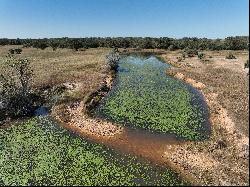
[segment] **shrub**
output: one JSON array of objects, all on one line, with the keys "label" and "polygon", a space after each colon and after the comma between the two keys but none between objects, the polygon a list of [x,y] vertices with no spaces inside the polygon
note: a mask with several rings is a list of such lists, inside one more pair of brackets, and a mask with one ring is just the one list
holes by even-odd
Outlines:
[{"label": "shrub", "polygon": [[14,54],[15,52],[15,50],[13,49],[9,49],[10,54]]},{"label": "shrub", "polygon": [[48,44],[46,42],[38,41],[34,43],[33,46],[35,48],[43,50],[48,47]]},{"label": "shrub", "polygon": [[86,48],[80,48],[79,51],[86,51]]},{"label": "shrub", "polygon": [[10,54],[21,54],[22,50],[23,49],[18,48],[16,49],[11,49],[9,50]]},{"label": "shrub", "polygon": [[245,64],[245,68],[249,68],[249,60],[247,60]]},{"label": "shrub", "polygon": [[137,51],[141,51],[142,49],[142,48],[137,46],[134,50]]},{"label": "shrub", "polygon": [[227,54],[229,55],[226,56],[226,59],[236,59],[236,58],[231,52]]},{"label": "shrub", "polygon": [[177,61],[180,62],[184,59],[181,57],[177,57]]},{"label": "shrub", "polygon": [[170,45],[168,48],[168,50],[172,51],[175,50],[174,45]]},{"label": "shrub", "polygon": [[110,66],[111,70],[117,71],[118,65],[118,63],[120,59],[120,57],[118,49],[113,49],[106,57],[108,65]]},{"label": "shrub", "polygon": [[23,49],[18,48],[16,49],[15,50],[16,54],[21,54],[22,50]]},{"label": "shrub", "polygon": [[182,58],[185,59],[186,58],[186,54],[184,53],[182,53]]},{"label": "shrub", "polygon": [[24,116],[30,114],[32,110],[32,95],[30,87],[32,79],[32,71],[29,66],[30,62],[26,59],[16,59],[13,55],[9,55],[7,60],[6,63],[7,67],[6,67],[4,72],[0,76],[0,94],[1,110],[5,112],[6,116],[15,117]]},{"label": "shrub", "polygon": [[198,53],[198,58],[200,59],[204,59],[205,58],[205,54],[203,53]]},{"label": "shrub", "polygon": [[193,56],[198,55],[198,51],[195,49],[188,49],[190,48],[184,50],[184,51],[187,55],[189,57],[195,57]]},{"label": "shrub", "polygon": [[207,63],[212,62],[208,59],[201,59],[202,64],[203,63]]},{"label": "shrub", "polygon": [[56,50],[59,46],[59,42],[54,41],[50,41],[49,45],[52,49],[53,51],[57,51]]}]

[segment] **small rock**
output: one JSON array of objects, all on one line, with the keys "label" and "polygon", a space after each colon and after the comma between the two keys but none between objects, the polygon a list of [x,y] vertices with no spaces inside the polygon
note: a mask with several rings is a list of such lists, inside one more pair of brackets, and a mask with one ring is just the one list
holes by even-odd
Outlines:
[{"label": "small rock", "polygon": [[183,80],[184,79],[184,75],[182,73],[178,73],[174,76],[177,78]]},{"label": "small rock", "polygon": [[206,87],[203,83],[199,82],[198,81],[195,85],[196,88],[201,89]]}]

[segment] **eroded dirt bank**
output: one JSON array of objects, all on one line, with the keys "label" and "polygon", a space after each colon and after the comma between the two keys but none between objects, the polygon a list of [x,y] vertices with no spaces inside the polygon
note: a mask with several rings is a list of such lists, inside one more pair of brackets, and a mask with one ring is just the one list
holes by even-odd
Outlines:
[{"label": "eroded dirt bank", "polygon": [[169,159],[175,164],[184,169],[196,178],[199,183],[207,185],[247,185],[249,182],[249,134],[248,136],[249,124],[248,118],[249,114],[249,86],[248,88],[249,78],[243,67],[244,61],[242,56],[235,60],[226,60],[224,56],[220,55],[216,56],[205,63],[197,58],[186,59],[182,64],[177,62],[175,57],[170,55],[162,55],[167,60],[171,60],[173,64],[178,64],[178,67],[174,67],[166,73],[186,82],[199,89],[205,97],[210,110],[212,129],[212,135],[209,140],[202,142],[194,142],[180,146],[175,146],[170,155],[167,151],[164,158]]},{"label": "eroded dirt bank", "polygon": [[[248,154],[249,144],[248,135],[246,131],[248,124],[248,113],[246,112],[248,95],[247,76],[244,70],[237,69],[236,71],[224,67],[227,62],[220,63],[221,58],[214,58],[214,63],[208,64],[203,64],[197,59],[191,59],[180,66],[171,69],[167,73],[192,85],[200,90],[206,99],[210,110],[212,126],[212,135],[210,140],[199,142],[178,142],[176,137],[157,135],[125,128],[113,123],[88,117],[85,113],[86,105],[85,101],[80,101],[72,103],[71,105],[63,104],[54,107],[52,114],[64,127],[72,130],[99,143],[103,143],[117,150],[143,157],[159,164],[166,164],[171,167],[185,179],[196,185],[247,185],[249,181],[249,171]],[[232,109],[237,101],[237,106],[243,107],[240,114],[244,116],[237,118],[239,114],[230,115],[236,111]],[[231,79],[228,79],[227,75],[236,77],[235,82],[239,82],[238,78],[244,83],[239,85],[232,83]],[[112,86],[112,77],[109,75],[104,83],[110,87]],[[226,86],[229,82],[231,86],[239,88],[237,90],[232,90]],[[171,57],[175,56],[162,55],[161,57],[169,61]],[[239,93],[239,99],[233,100],[231,96]],[[222,80],[227,82],[225,84],[219,85]],[[232,95],[224,94],[229,90]],[[185,63],[190,64],[185,67]],[[171,61],[173,65],[176,63]],[[229,70],[229,74],[225,73]]]}]

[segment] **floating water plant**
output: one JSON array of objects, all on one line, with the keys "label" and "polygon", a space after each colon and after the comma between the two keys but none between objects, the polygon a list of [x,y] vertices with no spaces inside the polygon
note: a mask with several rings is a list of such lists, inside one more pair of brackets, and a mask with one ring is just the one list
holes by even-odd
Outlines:
[{"label": "floating water plant", "polygon": [[109,149],[97,144],[91,143],[81,138],[58,126],[51,120],[47,117],[40,117],[32,119],[25,123],[5,129],[0,129],[0,186],[7,185],[65,185],[69,186],[74,185],[93,186],[106,185],[104,186],[121,185],[162,185],[166,186],[171,185],[186,185],[180,180],[177,175],[170,170],[162,167],[154,167],[148,163],[139,161],[137,158],[126,155],[120,155]]},{"label": "floating water plant", "polygon": [[203,99],[197,92],[184,82],[170,77],[165,74],[166,69],[169,65],[161,62],[155,57],[144,58],[132,56],[128,56],[120,60],[116,84],[109,96],[104,99],[96,111],[97,115],[107,118],[121,124],[150,130],[156,132],[177,134],[180,137],[191,140],[197,140],[205,138],[206,134],[206,130],[205,125],[207,121],[207,110],[203,103]]}]

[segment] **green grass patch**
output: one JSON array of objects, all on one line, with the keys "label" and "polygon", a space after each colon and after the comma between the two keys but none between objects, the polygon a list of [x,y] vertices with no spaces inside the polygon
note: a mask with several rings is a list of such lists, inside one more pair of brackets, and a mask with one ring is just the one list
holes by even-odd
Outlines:
[{"label": "green grass patch", "polygon": [[39,118],[34,118],[23,124],[17,126],[13,126],[6,129],[0,129],[0,185],[93,185],[169,185],[184,185],[185,183],[180,180],[177,175],[170,170],[165,168],[155,167],[145,162],[139,162],[136,158],[126,155],[119,155],[105,147],[100,145],[91,143],[81,138],[58,126],[51,120],[47,117],[41,117]]},{"label": "green grass patch", "polygon": [[176,134],[180,137],[191,140],[195,140],[204,139],[206,136],[206,130],[205,126],[206,122],[207,110],[202,103],[203,99],[195,90],[183,82],[171,77],[167,76],[165,72],[169,65],[163,63],[154,57],[146,58],[148,59],[130,56],[124,58],[120,61],[120,65],[117,77],[116,85],[109,95],[103,101],[96,111],[97,115],[105,117],[118,123],[151,130],[151,131]]}]

